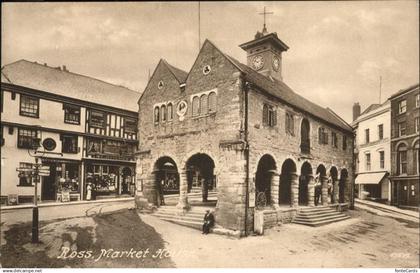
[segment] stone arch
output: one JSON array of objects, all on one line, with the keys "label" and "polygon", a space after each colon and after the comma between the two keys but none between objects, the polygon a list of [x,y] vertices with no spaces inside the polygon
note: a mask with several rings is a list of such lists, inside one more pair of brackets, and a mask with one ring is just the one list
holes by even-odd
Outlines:
[{"label": "stone arch", "polygon": [[309,189],[314,185],[308,185],[312,182],[313,182],[312,168],[311,164],[307,161],[306,161],[301,165],[301,169],[299,179],[299,194],[298,201],[299,205],[303,205],[305,206],[311,204],[311,200],[313,203],[313,199],[311,196],[311,191],[313,190]]},{"label": "stone arch", "polygon": [[319,164],[316,170],[315,185],[315,205],[319,205],[321,200],[322,205],[327,205],[328,203],[328,188],[327,173],[325,165],[321,163],[322,164]]},{"label": "stone arch", "polygon": [[416,138],[412,141],[411,145],[412,149],[415,145],[420,139],[418,136],[417,138]]},{"label": "stone arch", "polygon": [[214,172],[215,167],[215,163],[212,157],[205,153],[195,153],[189,157],[185,163],[184,169],[186,173],[186,179],[185,183],[187,184],[187,192],[201,192],[202,196],[202,202],[208,202],[208,194],[209,190],[213,190],[216,186],[216,178]]},{"label": "stone arch", "polygon": [[[279,162],[275,155],[269,151],[262,151],[257,154],[255,164],[250,164],[252,165],[250,169],[250,174],[251,174],[255,175],[257,171],[258,166],[258,162],[260,162],[261,158],[266,155],[268,155],[272,157],[277,166],[277,162]],[[278,171],[278,170],[276,166],[276,171]]]},{"label": "stone arch", "polygon": [[180,178],[177,165],[174,159],[168,156],[162,156],[158,157],[153,166],[154,184],[153,191],[155,196],[153,199],[153,203],[159,206],[165,204],[165,195],[175,194],[179,194],[180,190]]},{"label": "stone arch", "polygon": [[298,188],[297,175],[296,170],[297,172],[296,162],[289,158],[284,161],[282,165],[280,177],[279,194],[279,204],[284,205],[297,206],[298,200]]},{"label": "stone arch", "polygon": [[216,175],[218,175],[220,171],[220,167],[218,159],[220,158],[216,156],[216,155],[209,150],[205,149],[201,149],[197,150],[193,150],[185,154],[181,161],[179,166],[183,169],[185,170],[186,165],[189,159],[196,154],[204,154],[210,157],[213,161],[214,166],[214,170],[213,170]]},{"label": "stone arch", "polygon": [[255,182],[256,202],[257,206],[263,206],[268,205],[272,203],[271,197],[272,185],[272,179],[276,174],[277,169],[275,159],[269,154],[264,154],[259,160],[257,166],[257,170],[255,176]]},{"label": "stone arch", "polygon": [[345,194],[347,185],[347,181],[349,178],[349,174],[346,168],[342,168],[340,172],[339,190],[339,203],[343,203],[346,202]]},{"label": "stone arch", "polygon": [[339,187],[338,174],[338,170],[334,165],[330,167],[329,174],[329,180],[331,183],[329,186],[329,194],[331,199],[331,203],[337,203],[339,198]]}]

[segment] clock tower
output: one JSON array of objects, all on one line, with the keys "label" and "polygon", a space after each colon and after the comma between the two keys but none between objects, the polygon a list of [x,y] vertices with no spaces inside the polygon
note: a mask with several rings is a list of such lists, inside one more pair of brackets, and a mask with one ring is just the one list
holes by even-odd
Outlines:
[{"label": "clock tower", "polygon": [[262,32],[256,31],[255,39],[245,43],[241,44],[240,47],[247,52],[247,65],[262,74],[266,76],[270,76],[278,80],[282,81],[282,52],[287,51],[289,47],[283,42],[278,38],[277,33],[268,33],[265,24]]}]

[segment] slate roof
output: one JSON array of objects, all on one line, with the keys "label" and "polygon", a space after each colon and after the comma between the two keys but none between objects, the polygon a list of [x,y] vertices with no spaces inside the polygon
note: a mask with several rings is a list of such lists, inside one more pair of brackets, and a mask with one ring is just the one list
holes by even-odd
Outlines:
[{"label": "slate roof", "polygon": [[400,90],[392,95],[389,99],[392,99],[406,92],[410,91],[414,89],[419,88],[419,83],[412,85],[407,88]]},{"label": "slate roof", "polygon": [[270,78],[261,74],[250,67],[225,54],[234,64],[236,66],[245,74],[245,80],[264,90],[266,92],[273,96],[278,98],[291,105],[323,120],[347,131],[352,131],[352,127],[329,108],[324,108],[310,101],[296,93],[288,86],[285,83],[274,78]]},{"label": "slate roof", "polygon": [[178,81],[181,85],[181,83],[185,83],[186,79],[187,79],[188,73],[182,70],[171,65],[165,60],[162,61],[167,65],[167,66],[172,73]]},{"label": "slate roof", "polygon": [[8,83],[59,95],[112,107],[137,112],[138,108],[137,102],[141,94],[125,87],[111,84],[97,79],[48,66],[25,60],[21,60],[5,65],[1,70],[1,83]]},{"label": "slate roof", "polygon": [[372,104],[362,112],[361,115],[365,114],[378,108],[382,105],[380,104]]}]

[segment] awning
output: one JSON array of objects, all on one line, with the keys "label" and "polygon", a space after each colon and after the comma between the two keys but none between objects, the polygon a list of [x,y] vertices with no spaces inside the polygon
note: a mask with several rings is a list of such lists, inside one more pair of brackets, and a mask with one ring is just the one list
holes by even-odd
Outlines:
[{"label": "awning", "polygon": [[377,172],[373,173],[364,173],[358,174],[357,178],[356,176],[355,184],[379,184],[387,175],[388,177],[388,172]]}]

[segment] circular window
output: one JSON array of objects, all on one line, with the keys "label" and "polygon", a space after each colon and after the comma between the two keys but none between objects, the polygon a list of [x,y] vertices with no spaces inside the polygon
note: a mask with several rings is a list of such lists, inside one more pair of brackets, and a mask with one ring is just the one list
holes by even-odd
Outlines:
[{"label": "circular window", "polygon": [[203,67],[203,74],[206,75],[210,73],[211,72],[211,68],[210,65],[207,65]]},{"label": "circular window", "polygon": [[56,147],[56,141],[54,139],[50,138],[45,138],[42,144],[42,146],[43,146],[45,150],[50,151],[54,150]]},{"label": "circular window", "polygon": [[163,81],[159,81],[158,84],[158,89],[162,89],[164,85]]}]

